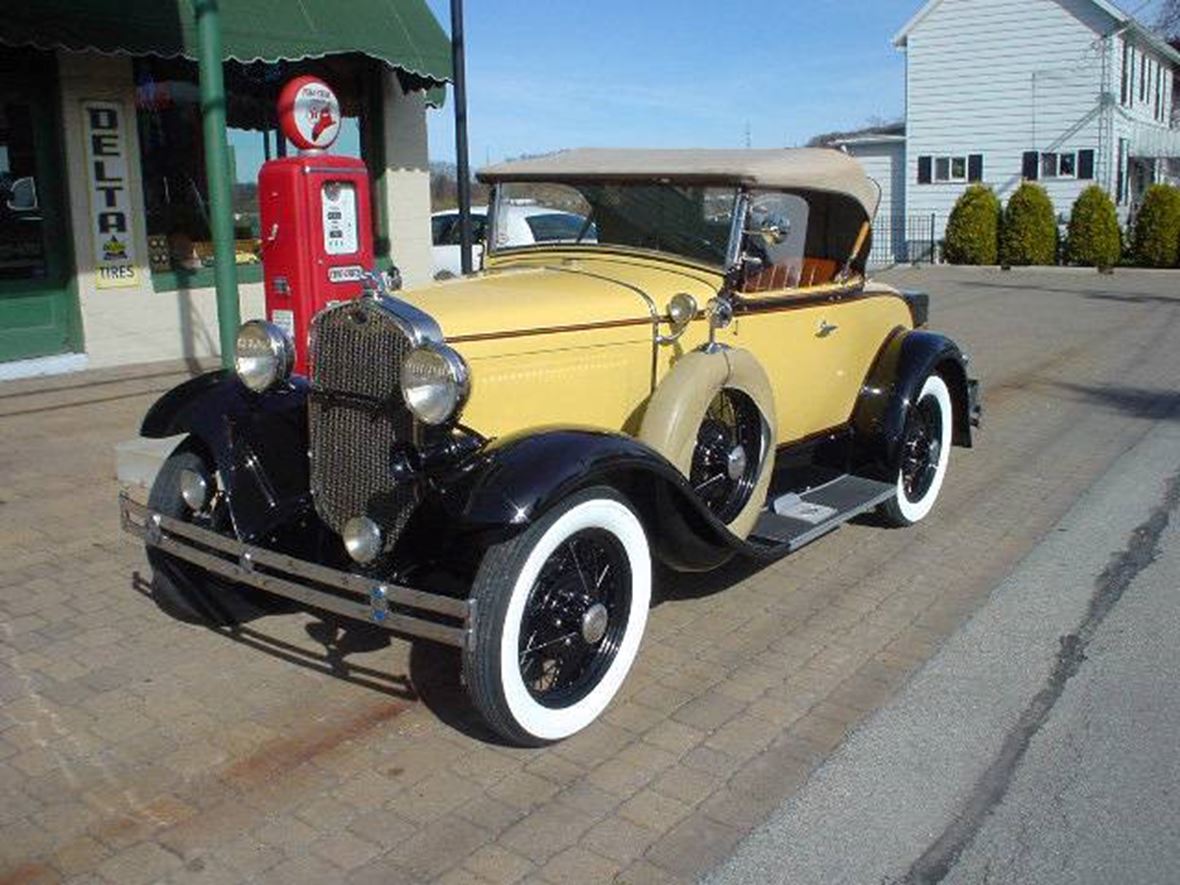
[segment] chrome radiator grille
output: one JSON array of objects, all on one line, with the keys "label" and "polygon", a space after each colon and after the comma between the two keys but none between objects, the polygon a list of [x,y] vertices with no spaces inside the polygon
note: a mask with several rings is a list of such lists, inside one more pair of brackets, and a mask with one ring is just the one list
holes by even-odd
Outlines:
[{"label": "chrome radiator grille", "polygon": [[393,481],[390,456],[397,445],[412,442],[413,420],[401,397],[399,378],[400,367],[412,343],[376,300],[365,298],[321,312],[313,323],[310,357],[312,386],[309,408],[311,459],[311,488],[317,512],[327,525],[339,533],[350,518],[366,514],[384,528],[390,544],[401,533],[417,499],[415,483]]}]

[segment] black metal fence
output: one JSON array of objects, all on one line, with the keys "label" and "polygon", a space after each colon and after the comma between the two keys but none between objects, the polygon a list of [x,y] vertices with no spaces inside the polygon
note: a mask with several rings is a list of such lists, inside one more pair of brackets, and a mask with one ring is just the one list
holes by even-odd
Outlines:
[{"label": "black metal fence", "polygon": [[919,215],[878,215],[873,225],[873,236],[869,258],[869,267],[878,268],[901,264],[935,263],[939,257],[939,245],[935,238],[937,216],[932,213]]}]

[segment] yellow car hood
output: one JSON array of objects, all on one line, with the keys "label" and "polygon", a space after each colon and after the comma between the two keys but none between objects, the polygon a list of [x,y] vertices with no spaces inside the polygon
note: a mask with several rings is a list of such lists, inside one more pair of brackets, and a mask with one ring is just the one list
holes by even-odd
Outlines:
[{"label": "yellow car hood", "polygon": [[470,277],[443,281],[398,293],[399,297],[427,312],[438,322],[447,339],[511,337],[612,324],[652,320],[653,314],[664,315],[669,298],[680,291],[692,294],[701,307],[716,293],[721,283],[721,274],[669,262],[629,256],[562,256],[546,255],[515,259]]}]

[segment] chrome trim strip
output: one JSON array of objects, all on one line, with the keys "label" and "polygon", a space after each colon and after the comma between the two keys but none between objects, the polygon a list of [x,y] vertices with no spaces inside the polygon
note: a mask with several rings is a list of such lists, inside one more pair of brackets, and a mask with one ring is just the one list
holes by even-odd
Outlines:
[{"label": "chrome trim strip", "polygon": [[750,198],[749,192],[741,188],[735,196],[733,215],[731,221],[730,239],[728,245],[726,259],[726,273],[730,272],[739,266],[741,259],[743,241],[747,215],[749,210]]},{"label": "chrome trim strip", "polygon": [[[120,527],[151,545],[223,577],[350,618],[373,623],[389,630],[461,647],[468,643],[473,610],[470,602],[371,579],[291,557],[260,547],[252,546],[161,514],[119,493]],[[450,626],[389,609],[392,606],[434,613],[462,621],[462,626]],[[271,572],[280,572],[350,594],[343,597]]]},{"label": "chrome trim strip", "polygon": [[[421,346],[428,343],[437,344],[444,343],[444,337],[440,327],[433,317],[410,303],[387,294],[371,294],[367,300],[385,312],[414,346]],[[315,337],[320,318],[334,311],[356,309],[358,305],[363,304],[366,299],[362,298],[350,300],[324,308],[316,314],[312,321],[310,350],[315,351]]]},{"label": "chrome trim strip", "polygon": [[445,340],[442,331],[435,318],[408,302],[389,295],[381,295],[376,300],[377,304],[389,313],[413,343],[418,346],[428,343],[440,344]]}]

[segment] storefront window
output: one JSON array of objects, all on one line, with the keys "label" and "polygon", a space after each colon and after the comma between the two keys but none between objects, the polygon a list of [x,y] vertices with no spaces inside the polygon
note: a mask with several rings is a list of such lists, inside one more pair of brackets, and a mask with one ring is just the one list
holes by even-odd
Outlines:
[{"label": "storefront window", "polygon": [[[136,60],[137,111],[150,264],[158,288],[211,284],[213,250],[196,64],[182,60],[144,59]],[[279,134],[275,104],[284,82],[304,72],[322,76],[338,94],[343,117],[341,133],[332,152],[363,157],[366,61],[341,56],[306,65],[251,63],[226,65],[227,135],[230,150],[236,260],[242,280],[260,279],[260,242],[257,175],[264,160],[297,152]]]},{"label": "storefront window", "polygon": [[0,95],[0,280],[40,278],[46,276],[47,268],[42,211],[38,201],[36,160],[29,103],[14,95]]}]

